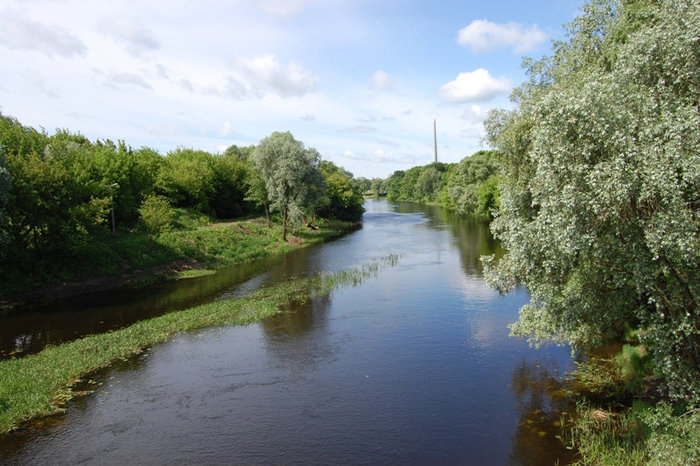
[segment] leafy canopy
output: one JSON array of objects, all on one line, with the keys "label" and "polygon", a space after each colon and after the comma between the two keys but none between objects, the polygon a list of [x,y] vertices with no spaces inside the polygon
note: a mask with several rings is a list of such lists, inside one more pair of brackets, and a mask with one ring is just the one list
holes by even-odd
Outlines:
[{"label": "leafy canopy", "polygon": [[251,157],[254,166],[260,174],[265,186],[271,207],[282,212],[283,224],[283,240],[286,240],[288,223],[300,220],[304,212],[313,208],[320,199],[325,189],[325,181],[319,169],[320,155],[316,149],[305,147],[303,143],[295,139],[290,132],[275,132],[263,139],[253,152]]},{"label": "leafy canopy", "polygon": [[631,326],[639,327],[672,396],[699,403],[700,391],[700,3],[694,0],[589,0],[581,16],[568,25],[569,40],[555,44],[553,56],[525,63],[531,79],[513,92],[514,110],[492,112],[486,124],[490,143],[502,153],[505,175],[501,186],[500,213],[491,227],[508,251],[502,261],[487,260],[487,280],[504,292],[522,283],[532,295],[531,303],[521,309],[520,320],[512,328],[514,335],[527,336],[534,342],[552,339],[584,346],[597,344]]}]

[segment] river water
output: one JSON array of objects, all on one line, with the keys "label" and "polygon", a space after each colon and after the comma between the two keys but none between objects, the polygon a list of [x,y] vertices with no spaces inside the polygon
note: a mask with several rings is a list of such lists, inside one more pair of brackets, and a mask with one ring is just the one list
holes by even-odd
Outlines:
[{"label": "river water", "polygon": [[341,288],[289,313],[244,327],[215,328],[183,335],[92,376],[102,386],[93,393],[70,402],[66,412],[0,440],[0,464],[411,464],[524,465],[565,464],[570,458],[558,439],[556,423],[567,405],[550,397],[572,364],[568,348],[552,346],[533,350],[522,340],[509,337],[507,325],[517,319],[517,309],[529,299],[522,289],[502,297],[484,283],[478,256],[500,251],[483,222],[461,218],[436,207],[368,200],[362,228],[333,242],[294,253],[282,259],[194,280],[186,285],[207,291],[187,294],[186,302],[235,296],[262,285],[322,271],[338,271],[387,254],[401,254],[400,263],[355,287]]}]

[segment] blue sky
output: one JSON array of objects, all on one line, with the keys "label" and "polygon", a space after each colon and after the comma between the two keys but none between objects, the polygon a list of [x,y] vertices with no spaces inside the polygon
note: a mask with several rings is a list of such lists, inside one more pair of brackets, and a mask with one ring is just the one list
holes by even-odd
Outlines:
[{"label": "blue sky", "polygon": [[484,1],[398,0],[112,0],[108,2],[77,0],[4,0],[0,6],[0,112],[52,133],[59,127],[96,139],[124,140],[133,147],[149,146],[164,154],[180,146],[219,152],[231,144],[251,145],[275,131],[291,131],[295,137],[358,176],[379,177],[433,161],[433,119],[437,119],[439,160],[454,163],[482,148],[483,120],[491,108],[508,108],[508,93],[525,78],[520,67],[522,56],[537,57],[550,53],[552,40],[564,38],[562,26],[576,17],[583,0]]}]

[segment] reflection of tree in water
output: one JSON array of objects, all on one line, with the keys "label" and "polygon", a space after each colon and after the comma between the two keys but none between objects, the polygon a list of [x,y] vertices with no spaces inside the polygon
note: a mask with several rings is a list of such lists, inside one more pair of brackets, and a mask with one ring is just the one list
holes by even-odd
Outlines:
[{"label": "reflection of tree in water", "polygon": [[298,375],[317,365],[318,361],[322,360],[333,354],[335,350],[328,338],[329,334],[325,329],[327,321],[327,315],[331,302],[331,295],[319,296],[312,296],[310,291],[304,295],[298,294],[287,305],[282,313],[263,320],[260,324],[264,332],[265,346],[267,353],[278,362],[280,366],[287,368]]},{"label": "reflection of tree in water", "polygon": [[300,335],[313,329],[315,325],[323,324],[326,320],[326,313],[330,304],[331,300],[330,296],[298,296],[284,307],[284,312],[280,314],[276,315],[262,321],[263,328],[268,336],[275,338],[288,336],[290,337]]},{"label": "reflection of tree in water", "polygon": [[553,376],[551,370],[535,362],[523,360],[520,366],[515,366],[511,385],[516,401],[516,409],[520,416],[518,428],[513,439],[510,457],[513,464],[529,465],[568,464],[575,460],[572,452],[568,450],[557,436],[561,434],[561,418],[573,410],[574,406],[564,395],[563,383]]},{"label": "reflection of tree in water", "polygon": [[503,253],[500,243],[492,236],[487,220],[473,216],[463,216],[439,206],[405,203],[397,204],[397,212],[407,213],[412,212],[424,212],[429,219],[428,225],[437,228],[443,228],[448,225],[450,231],[456,240],[455,244],[459,247],[461,261],[466,274],[481,276],[483,272],[483,267],[479,257],[486,255],[495,254],[500,257]]},{"label": "reflection of tree in water", "polygon": [[490,231],[488,222],[482,219],[471,217],[461,217],[457,216],[450,224],[450,229],[452,233],[457,240],[456,244],[459,248],[462,265],[467,275],[476,275],[481,276],[483,273],[483,266],[480,260],[481,256],[495,254],[500,257],[503,253],[499,242],[493,237]]}]

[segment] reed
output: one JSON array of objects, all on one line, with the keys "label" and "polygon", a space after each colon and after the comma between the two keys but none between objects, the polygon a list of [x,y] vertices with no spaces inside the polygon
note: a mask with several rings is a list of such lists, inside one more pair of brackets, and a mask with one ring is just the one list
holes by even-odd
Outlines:
[{"label": "reed", "polygon": [[372,260],[350,270],[299,279],[260,289],[244,297],[214,302],[144,320],[122,329],[102,334],[90,335],[81,339],[56,346],[50,346],[36,354],[23,357],[0,361],[0,435],[14,430],[32,420],[64,411],[66,402],[78,394],[72,388],[90,373],[108,366],[115,361],[135,356],[149,347],[165,341],[180,333],[210,327],[229,325],[246,325],[289,310],[289,303],[331,293],[333,289],[345,286],[356,286],[398,262],[399,256],[392,255]]}]

